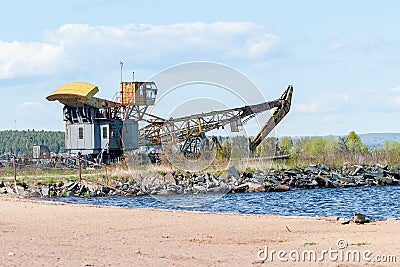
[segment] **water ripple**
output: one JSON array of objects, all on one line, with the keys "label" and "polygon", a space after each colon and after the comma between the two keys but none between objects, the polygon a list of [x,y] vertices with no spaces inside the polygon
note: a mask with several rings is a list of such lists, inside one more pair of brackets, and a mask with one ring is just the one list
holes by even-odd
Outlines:
[{"label": "water ripple", "polygon": [[[381,220],[396,217],[400,217],[400,186],[384,186],[380,187],[358,187],[303,190],[295,190],[284,192],[242,193],[224,195],[215,199],[213,202],[207,201],[211,195],[181,195],[155,198],[150,196],[134,197],[116,197],[82,198],[74,197],[52,198],[48,200],[53,201],[58,201],[71,203],[110,206],[119,206],[133,208],[152,208],[182,210],[193,210],[211,212],[233,213],[256,214],[272,214],[302,216],[338,216],[348,218],[353,217],[355,213],[362,213],[373,219]],[[169,198],[165,202],[163,198]]]}]

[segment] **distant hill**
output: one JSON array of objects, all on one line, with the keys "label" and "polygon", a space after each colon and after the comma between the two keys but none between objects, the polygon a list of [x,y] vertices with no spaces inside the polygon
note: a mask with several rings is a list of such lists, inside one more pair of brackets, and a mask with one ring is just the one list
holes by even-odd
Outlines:
[{"label": "distant hill", "polygon": [[384,142],[387,141],[393,141],[400,142],[400,133],[367,133],[365,134],[359,134],[360,138],[361,138],[362,142],[370,148],[375,148],[383,146]]},{"label": "distant hill", "polygon": [[0,132],[0,155],[8,154],[12,155],[13,154],[23,155],[21,154],[30,155],[32,152],[32,145],[46,145],[50,150],[50,151],[55,153],[64,152],[65,143],[64,136],[64,132],[58,131],[46,131],[24,130],[20,131],[14,130],[4,130]]}]

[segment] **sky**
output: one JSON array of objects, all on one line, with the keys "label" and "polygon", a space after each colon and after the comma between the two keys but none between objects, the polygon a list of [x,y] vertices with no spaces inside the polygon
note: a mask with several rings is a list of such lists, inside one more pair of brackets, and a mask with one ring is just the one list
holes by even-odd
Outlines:
[{"label": "sky", "polygon": [[[283,136],[343,135],[353,130],[359,133],[384,132],[400,132],[400,48],[399,14],[400,2],[386,0],[378,1],[360,0],[348,1],[213,1],[120,1],[116,0],[24,1],[1,1],[0,35],[0,129],[64,130],[61,103],[48,101],[44,98],[57,87],[70,81],[84,81],[97,85],[100,90],[97,96],[111,99],[119,89],[120,71],[120,61],[124,61],[123,80],[130,80],[134,70],[136,80],[146,80],[175,65],[193,61],[210,62],[226,65],[248,77],[259,89],[267,100],[277,99],[289,84],[295,86],[291,111],[276,128],[276,135]],[[238,103],[216,90],[214,96],[212,89],[189,85],[185,93],[188,97],[224,99],[223,106],[234,107]],[[203,91],[209,95],[198,95],[194,90]],[[170,109],[183,103],[174,104],[171,97]]]}]

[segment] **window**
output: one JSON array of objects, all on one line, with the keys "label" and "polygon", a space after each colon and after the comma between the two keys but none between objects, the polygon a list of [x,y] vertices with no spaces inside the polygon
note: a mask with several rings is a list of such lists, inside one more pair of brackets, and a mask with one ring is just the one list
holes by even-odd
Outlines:
[{"label": "window", "polygon": [[108,130],[107,132],[108,128],[107,127],[103,127],[102,130],[102,135],[103,139],[107,139],[108,137]]},{"label": "window", "polygon": [[78,137],[79,139],[83,139],[84,134],[84,130],[83,127],[79,127],[78,130]]}]

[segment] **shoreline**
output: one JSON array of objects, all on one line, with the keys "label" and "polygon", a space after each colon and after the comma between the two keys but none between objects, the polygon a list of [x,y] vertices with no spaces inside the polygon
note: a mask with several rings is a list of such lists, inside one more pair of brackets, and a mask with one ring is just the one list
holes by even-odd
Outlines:
[{"label": "shoreline", "polygon": [[[252,214],[214,213],[198,211],[170,210],[147,208],[134,208],[65,203],[7,196],[1,196],[0,201],[3,215],[0,219],[0,231],[2,235],[0,242],[0,261],[7,266],[130,266],[135,265],[144,266],[190,266],[194,265],[205,266],[266,266],[271,264],[285,266],[299,266],[320,265],[322,262],[284,262],[268,259],[264,262],[258,259],[257,253],[267,246],[271,250],[314,250],[318,252],[330,248],[337,248],[336,242],[340,239],[346,240],[351,250],[371,250],[374,255],[396,255],[399,262],[400,256],[395,254],[400,250],[400,244],[396,238],[400,233],[400,219],[391,219],[365,224],[352,223],[345,225],[328,217],[286,216],[271,214]],[[323,264],[333,266],[355,266],[364,262],[343,262],[326,259]],[[367,262],[368,266],[384,266],[373,262]]]},{"label": "shoreline", "polygon": [[15,193],[35,197],[51,197],[74,196],[95,197],[124,195],[135,196],[148,195],[161,196],[199,194],[216,194],[258,192],[283,192],[293,190],[328,188],[391,186],[400,185],[400,169],[389,169],[388,166],[376,163],[372,165],[355,165],[340,169],[331,169],[324,164],[316,165],[310,165],[303,169],[293,168],[276,170],[272,169],[267,172],[263,172],[258,170],[250,172],[238,172],[236,168],[232,166],[222,174],[201,173],[203,174],[172,172],[162,172],[141,176],[135,179],[132,175],[116,179],[108,176],[104,177],[95,177],[96,175],[83,176],[78,179],[70,180],[60,179],[56,181],[44,181],[26,180],[18,178],[13,182],[0,180],[0,194],[11,194]]}]

